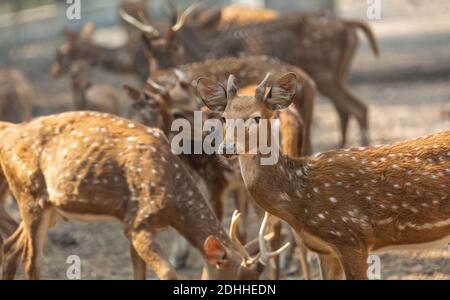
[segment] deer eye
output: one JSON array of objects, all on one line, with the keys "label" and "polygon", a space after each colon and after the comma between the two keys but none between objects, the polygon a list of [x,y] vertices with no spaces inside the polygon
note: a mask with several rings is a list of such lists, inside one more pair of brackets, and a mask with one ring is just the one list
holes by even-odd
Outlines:
[{"label": "deer eye", "polygon": [[227,123],[226,122],[226,118],[222,117],[220,119],[223,124]]},{"label": "deer eye", "polygon": [[257,124],[259,124],[261,117],[255,117],[254,120]]}]

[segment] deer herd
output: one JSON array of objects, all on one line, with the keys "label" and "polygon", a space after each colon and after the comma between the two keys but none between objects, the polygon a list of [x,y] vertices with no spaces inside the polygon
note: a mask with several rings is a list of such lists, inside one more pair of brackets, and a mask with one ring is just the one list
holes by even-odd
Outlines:
[{"label": "deer herd", "polygon": [[[366,36],[375,55],[379,54],[377,42],[369,26],[359,20],[346,20],[324,13],[294,12],[284,15],[274,11],[233,5],[218,9],[196,3],[181,12],[169,0],[170,22],[152,21],[146,1],[122,0],[117,13],[129,38],[123,46],[109,48],[95,43],[93,23],[87,23],[79,33],[64,29],[64,44],[57,51],[50,73],[56,77],[66,76],[70,82],[73,111],[32,118],[32,87],[23,74],[14,68],[0,70],[0,263],[3,279],[14,279],[20,262],[28,279],[39,279],[43,251],[48,230],[62,220],[100,221],[113,220],[121,222],[128,241],[134,279],[145,279],[147,266],[161,279],[177,279],[177,269],[185,265],[190,244],[205,260],[201,279],[258,279],[266,269],[277,280],[285,267],[295,263],[291,258],[296,248],[304,279],[312,279],[307,252],[317,253],[322,279],[367,279],[367,260],[370,253],[399,248],[444,246],[450,242],[450,131],[442,132],[393,144],[370,146],[367,105],[349,91],[345,81],[358,43],[357,29]],[[193,112],[200,112],[205,119],[220,119],[224,134],[215,154],[174,154],[171,144],[173,122],[181,118],[193,123]],[[340,118],[341,143],[337,149],[314,155],[311,129],[316,91],[331,100]],[[281,143],[278,160],[272,164],[260,163],[266,154],[246,148],[249,136],[279,130]],[[98,67],[112,73],[134,74],[141,85],[125,84],[120,87],[94,82],[91,70]],[[173,227],[184,238],[176,241],[177,251],[172,258],[156,239],[160,229]],[[355,117],[360,127],[361,147],[344,149],[350,115]],[[244,141],[226,130],[235,119],[253,124],[246,128]],[[254,211],[261,224],[256,239],[248,239],[249,211]],[[9,196],[17,203],[21,222],[10,216],[5,204]],[[232,215],[228,234],[223,227],[229,200],[233,200],[237,210]],[[263,128],[263,120],[270,120],[268,128]],[[202,142],[192,138],[191,144]]]}]

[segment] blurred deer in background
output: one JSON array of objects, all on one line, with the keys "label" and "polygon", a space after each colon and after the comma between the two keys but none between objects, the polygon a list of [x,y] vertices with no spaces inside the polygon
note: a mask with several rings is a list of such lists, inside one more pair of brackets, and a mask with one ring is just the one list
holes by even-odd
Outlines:
[{"label": "blurred deer in background", "polygon": [[22,221],[15,233],[4,242],[3,279],[13,279],[21,258],[28,279],[39,279],[40,261],[48,229],[54,225],[62,218],[88,221],[103,220],[116,220],[123,224],[125,233],[129,240],[135,278],[144,279],[146,272],[145,263],[151,267],[160,279],[177,279],[175,271],[154,239],[158,230],[170,226],[174,228],[199,250],[207,263],[203,277],[213,279],[257,279],[263,270],[267,260],[287,248],[288,244],[271,253],[265,250],[264,221],[259,236],[260,255],[253,257],[237,240],[233,231],[230,239],[223,229],[222,225],[207,204],[179,159],[172,153],[167,139],[160,130],[146,127],[105,113],[87,112],[72,112],[35,119],[31,122],[17,125],[10,123],[0,123],[0,137],[3,142],[0,146],[1,179],[6,179],[19,205]]},{"label": "blurred deer in background", "polygon": [[[360,29],[367,35],[373,51],[377,56],[379,52],[376,40],[367,24],[361,21],[344,20],[320,13],[296,13],[285,15],[280,19],[241,26],[233,26],[229,29],[206,35],[200,31],[192,29],[187,20],[195,7],[191,6],[183,12],[166,34],[161,34],[157,29],[134,18],[122,10],[119,13],[123,19],[142,31],[147,42],[149,51],[153,56],[154,61],[150,61],[151,69],[174,67],[179,63],[179,55],[176,60],[166,56],[163,60],[160,53],[170,53],[166,49],[178,47],[177,53],[182,52],[185,62],[191,62],[200,61],[206,58],[216,58],[225,56],[254,55],[267,55],[275,57],[302,68],[313,78],[319,91],[330,99],[338,112],[341,120],[342,145],[346,144],[346,132],[349,118],[352,114],[357,120],[361,129],[361,140],[364,145],[369,144],[367,107],[363,102],[351,94],[345,86],[344,81],[350,67],[350,63],[356,49],[358,38],[355,30]],[[152,67],[156,61],[158,67]]]},{"label": "blurred deer in background", "polygon": [[[282,155],[274,165],[261,165],[262,154],[237,153],[245,185],[257,203],[270,213],[283,219],[293,227],[309,249],[319,254],[323,276],[327,279],[367,279],[367,259],[370,252],[397,248],[443,246],[450,242],[450,210],[448,188],[450,184],[450,131],[389,145],[335,150],[307,158],[292,158]],[[198,79],[199,94],[209,108],[221,112],[226,121],[238,119],[248,120],[254,118],[268,119],[278,110],[289,106],[297,89],[297,81],[294,74],[288,73],[271,85],[267,85],[267,78],[261,82],[253,97],[240,97],[216,82],[206,78]],[[221,149],[228,150],[228,155],[243,147],[235,136],[225,135]],[[259,125],[250,127],[246,136],[262,131]],[[228,85],[234,85],[234,80],[231,76]]]},{"label": "blurred deer in background", "polygon": [[110,113],[110,114],[121,115],[121,96],[117,90],[110,85],[102,84],[97,84],[93,85],[90,80],[90,67],[88,62],[83,60],[77,60],[71,64],[69,74],[71,81],[71,86],[73,98],[73,110],[89,110]]},{"label": "blurred deer in background", "polygon": [[[32,100],[33,90],[29,81],[20,70],[13,68],[0,69],[0,121],[3,121],[16,123],[30,120],[32,116]],[[5,237],[13,233],[18,226],[17,222],[13,219],[7,211],[5,206],[9,193],[8,187],[6,181],[0,179],[0,232],[3,232]]]}]

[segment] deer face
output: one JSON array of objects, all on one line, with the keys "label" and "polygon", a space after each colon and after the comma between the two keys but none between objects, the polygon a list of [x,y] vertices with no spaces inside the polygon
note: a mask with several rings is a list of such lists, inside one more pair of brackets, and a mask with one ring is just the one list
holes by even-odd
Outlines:
[{"label": "deer face", "polygon": [[247,260],[240,255],[236,250],[229,250],[217,239],[213,236],[210,236],[205,242],[204,247],[204,251],[206,255],[207,266],[202,275],[202,279],[223,280],[228,280],[232,279],[237,280],[254,280],[258,279],[266,267],[257,259],[251,260]]},{"label": "deer face", "polygon": [[147,126],[159,128],[165,132],[169,131],[170,125],[169,112],[167,106],[165,102],[159,95],[150,92],[146,90],[142,91],[128,85],[124,85],[123,87],[126,91],[133,102],[132,106],[133,110],[131,119],[134,121],[139,122]]},{"label": "deer face", "polygon": [[[244,246],[242,245],[237,237],[237,226],[241,215],[236,211],[232,215],[229,234],[233,247],[226,247],[214,236],[210,236],[206,239],[203,249],[208,264],[202,276],[203,279],[224,279],[247,280],[253,280],[258,279],[264,270],[270,258],[278,256],[289,247],[290,243],[287,243],[277,250],[272,252],[267,252],[265,242],[273,237],[273,233],[265,235],[265,232],[269,214],[266,212],[260,228],[258,238]],[[258,251],[259,246],[259,253],[252,257],[249,255]]]},{"label": "deer face", "polygon": [[292,102],[296,92],[297,86],[296,76],[292,73],[288,73],[280,78],[267,89],[267,83],[270,74],[267,74],[265,78],[257,87],[254,96],[238,96],[234,76],[230,75],[226,88],[221,84],[205,78],[200,78],[197,85],[198,93],[206,106],[212,110],[222,113],[222,118],[225,124],[224,133],[224,140],[219,148],[219,152],[229,155],[242,154],[256,154],[260,148],[261,142],[272,143],[272,129],[270,120],[273,116],[276,110],[287,108]]}]

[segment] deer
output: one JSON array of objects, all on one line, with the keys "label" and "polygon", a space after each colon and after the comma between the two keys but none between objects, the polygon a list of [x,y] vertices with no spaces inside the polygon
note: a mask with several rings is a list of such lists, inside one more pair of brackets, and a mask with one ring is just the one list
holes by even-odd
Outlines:
[{"label": "deer", "polygon": [[[294,158],[281,154],[274,164],[261,165],[261,158],[265,157],[257,149],[256,154],[244,150],[242,143],[248,143],[248,136],[262,130],[256,118],[268,119],[277,111],[290,106],[297,88],[297,82],[293,73],[286,73],[271,85],[267,85],[270,74],[261,82],[252,97],[238,97],[234,89],[226,89],[222,84],[207,78],[198,79],[198,93],[206,106],[220,113],[225,120],[225,127],[230,126],[230,120],[240,119],[253,121],[257,125],[247,127],[246,136],[243,141],[225,132],[220,152],[230,156],[237,156],[245,186],[256,202],[268,212],[286,221],[302,239],[308,249],[317,253],[320,257],[322,276],[327,279],[367,279],[367,259],[369,254],[395,249],[411,247],[429,247],[447,244],[450,240],[450,210],[448,188],[450,184],[450,131],[445,131],[392,144],[333,150],[310,157]],[[231,75],[227,85],[235,86],[234,79]],[[266,134],[270,140],[272,129],[269,124]]]},{"label": "deer", "polygon": [[[211,74],[211,70],[215,70],[215,66],[228,66],[213,75],[217,78],[223,77],[224,71],[230,69],[237,70],[244,69],[251,75],[244,75],[246,83],[250,83],[250,78],[257,79],[262,69],[256,68],[247,68],[247,66],[258,66],[263,69],[272,65],[276,66],[275,70],[282,72],[282,64],[278,65],[276,61],[270,60],[266,57],[256,57],[249,60],[236,59],[232,58],[208,61],[157,74],[159,82],[163,82],[170,87],[163,86],[149,79],[147,89],[143,91],[124,85],[134,103],[134,118],[148,126],[154,126],[162,129],[170,137],[170,126],[174,120],[180,118],[191,119],[190,112],[197,107],[196,102],[197,95],[193,93],[190,80],[200,74]],[[210,197],[210,201],[218,218],[222,221],[224,197],[231,190],[238,190],[238,197],[236,205],[243,211],[247,211],[246,205],[242,204],[247,194],[241,191],[243,186],[242,179],[237,167],[233,164],[224,165],[217,161],[216,156],[204,155],[189,155],[185,156],[188,165],[199,173],[200,177],[205,181]],[[295,157],[305,153],[304,146],[306,139],[304,123],[295,105],[273,117],[279,121],[282,139],[283,153]],[[301,101],[305,98],[308,105],[303,105],[312,108],[314,94],[311,80],[302,72],[298,72],[299,76],[303,76],[299,81],[304,82],[306,87],[302,91],[302,98],[296,100]],[[310,279],[310,273],[306,258],[306,250],[299,239],[300,259],[305,279]],[[281,236],[281,224],[278,220],[270,223],[272,224],[276,235],[272,241],[273,248],[278,246]],[[279,262],[276,258],[271,278],[279,279]],[[187,256],[186,249],[176,256],[176,261],[180,261]],[[215,118],[214,112],[204,111],[205,119]],[[245,229],[241,229],[240,236],[241,240],[245,240]],[[254,90],[254,86],[247,86],[247,90]],[[245,94],[244,89],[239,90]],[[183,114],[180,108],[184,110]]]},{"label": "deer", "polygon": [[[19,69],[13,68],[5,68],[0,70],[0,121],[14,122],[14,123],[26,121],[30,120],[32,116],[32,100],[33,89],[29,81],[23,73]],[[7,183],[4,181],[0,180],[0,232],[4,232],[5,236],[9,236],[17,228],[18,224],[10,215],[7,211],[5,206],[9,193]]]},{"label": "deer", "polygon": [[110,85],[102,84],[92,84],[90,77],[90,67],[88,62],[83,60],[76,60],[70,67],[69,73],[73,98],[73,110],[86,110],[104,112],[117,115],[121,115],[121,96],[117,90]]},{"label": "deer", "polygon": [[135,74],[139,79],[148,77],[148,62],[143,43],[130,42],[122,46],[114,47],[109,47],[101,45],[93,41],[93,36],[96,25],[92,22],[88,22],[83,27],[79,33],[77,33],[67,28],[63,30],[65,41],[57,50],[55,56],[51,69],[52,76],[57,77],[67,74],[70,70],[70,65],[76,60],[82,59],[87,61],[92,65],[100,66],[104,69],[113,72]]},{"label": "deer", "polygon": [[[269,259],[289,247],[289,243],[272,253],[263,248],[258,255],[252,257],[245,247],[237,241],[234,229],[228,236],[217,218],[207,204],[178,157],[171,152],[171,147],[163,132],[110,114],[84,111],[80,112],[71,112],[37,118],[30,122],[16,125],[4,122],[0,123],[0,134],[2,141],[0,148],[1,177],[8,182],[9,187],[17,200],[22,220],[17,230],[4,242],[3,279],[13,279],[21,257],[27,279],[40,279],[40,261],[47,231],[61,219],[90,221],[99,220],[116,220],[123,224],[125,234],[130,242],[130,250],[135,279],[145,279],[145,268],[147,263],[160,279],[177,279],[177,274],[154,239],[158,230],[169,226],[174,228],[190,242],[202,255],[206,262],[203,279],[257,279]],[[257,245],[265,247],[266,238],[264,230],[266,225],[263,221]],[[238,224],[239,214],[235,214],[231,229]]]},{"label": "deer", "polygon": [[181,48],[185,63],[201,61],[207,58],[218,58],[226,56],[255,55],[266,55],[281,59],[286,62],[300,67],[308,73],[316,82],[318,91],[331,100],[340,117],[341,137],[340,148],[346,144],[347,127],[350,116],[354,116],[358,121],[361,131],[361,143],[366,146],[369,142],[368,127],[368,110],[366,105],[349,91],[345,84],[345,78],[349,71],[351,60],[356,50],[358,40],[355,30],[362,30],[367,37],[375,56],[379,56],[379,50],[377,42],[370,28],[366,23],[356,20],[344,20],[321,13],[296,13],[284,15],[279,19],[240,26],[233,26],[227,30],[217,31],[207,35],[203,34],[201,30],[193,30],[187,20],[194,9],[190,7],[178,17],[177,22],[172,25],[166,33],[162,33],[149,24],[145,24],[120,9],[119,14],[124,20],[142,31],[152,57],[150,64],[151,69],[172,67],[179,64],[179,58],[171,60],[167,58],[160,59],[160,52],[164,52],[164,47]]}]

